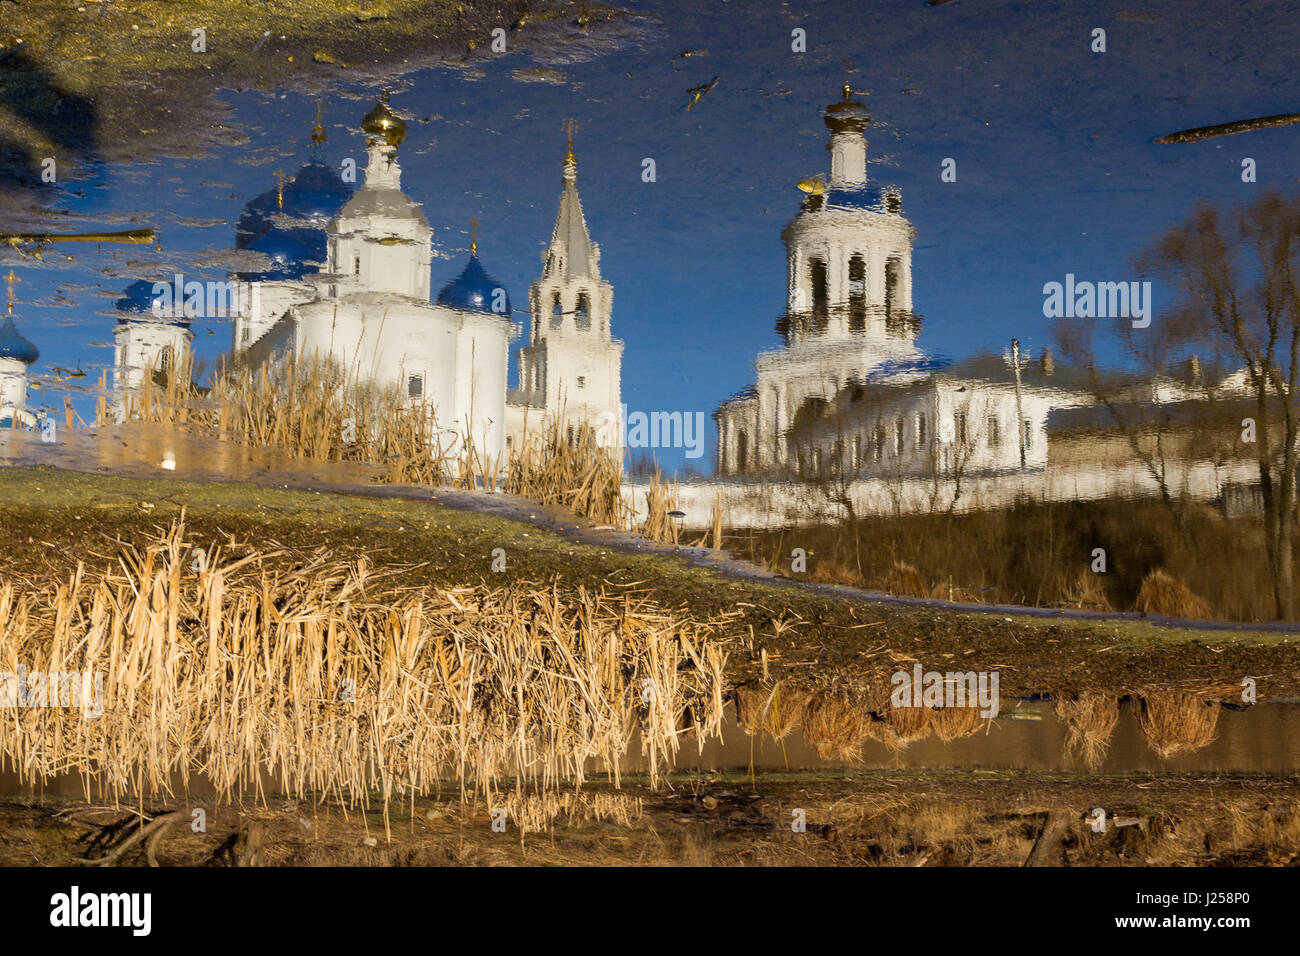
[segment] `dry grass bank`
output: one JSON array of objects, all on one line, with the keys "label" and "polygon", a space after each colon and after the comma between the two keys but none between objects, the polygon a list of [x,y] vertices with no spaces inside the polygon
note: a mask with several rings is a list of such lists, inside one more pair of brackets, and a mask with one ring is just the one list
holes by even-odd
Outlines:
[{"label": "dry grass bank", "polygon": [[0,727],[0,756],[25,782],[38,783],[69,772],[87,775],[87,786],[117,796],[136,791],[166,793],[201,774],[223,799],[268,785],[293,795],[330,794],[366,806],[375,798],[384,806],[436,790],[447,779],[488,798],[507,787],[544,794],[581,785],[595,766],[606,768],[615,784],[634,740],[638,742],[653,786],[681,748],[715,735],[722,717],[726,656],[710,638],[710,623],[689,621],[644,601],[557,586],[398,588],[364,559],[342,561],[323,549],[308,559],[284,563],[273,553],[253,552],[235,560],[216,547],[194,549],[180,520],[146,547],[124,547],[107,566],[82,566],[60,583],[39,586],[0,582],[0,670],[102,675],[102,715],[86,719],[72,707],[19,707]]},{"label": "dry grass bank", "polygon": [[[809,554],[807,577],[816,581],[863,586],[901,595],[959,601],[1143,612],[1163,616],[1254,622],[1273,620],[1266,552],[1257,519],[1225,516],[1207,505],[1189,505],[1184,530],[1180,530],[1170,510],[1154,499],[1080,502],[1023,502],[1009,509],[953,515],[872,516],[839,525],[753,534],[736,540],[732,552],[789,574],[791,548],[804,548]],[[1105,573],[1092,570],[1097,548],[1105,550]]]}]

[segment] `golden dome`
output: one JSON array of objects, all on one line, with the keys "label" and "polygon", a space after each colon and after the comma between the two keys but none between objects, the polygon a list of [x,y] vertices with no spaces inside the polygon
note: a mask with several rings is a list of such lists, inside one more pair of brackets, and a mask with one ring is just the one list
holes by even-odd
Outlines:
[{"label": "golden dome", "polygon": [[391,147],[398,147],[406,136],[406,123],[387,105],[388,94],[384,93],[375,107],[363,118],[362,129],[372,139],[382,139]]}]

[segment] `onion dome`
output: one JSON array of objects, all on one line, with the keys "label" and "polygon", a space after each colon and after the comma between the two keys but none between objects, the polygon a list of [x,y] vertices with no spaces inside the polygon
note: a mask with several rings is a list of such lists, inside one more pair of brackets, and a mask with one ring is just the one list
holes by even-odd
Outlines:
[{"label": "onion dome", "polygon": [[361,128],[373,144],[382,140],[389,146],[394,148],[399,147],[406,135],[406,124],[388,105],[388,95],[385,91],[376,105],[363,119]]},{"label": "onion dome", "polygon": [[283,190],[280,212],[289,217],[328,220],[337,214],[351,193],[350,185],[344,183],[338,171],[319,161],[313,161],[303,166]]},{"label": "onion dome", "polygon": [[141,279],[130,284],[123,291],[123,296],[116,301],[115,305],[116,311],[127,314],[118,321],[129,321],[129,316],[133,314],[147,314],[152,315],[154,302],[157,297],[154,290],[155,282],[145,279]]},{"label": "onion dome", "polygon": [[35,345],[22,336],[19,332],[11,315],[6,315],[0,326],[0,359],[15,359],[27,365],[33,365],[39,358],[39,352]]},{"label": "onion dome", "polygon": [[853,91],[850,85],[845,84],[842,89],[843,99],[826,108],[823,121],[833,134],[845,132],[863,133],[870,121],[870,116],[864,104],[853,99]]},{"label": "onion dome", "polygon": [[[508,318],[512,315],[510,300],[501,283],[488,275],[481,264],[476,252],[472,252],[468,263],[460,275],[441,290],[437,298],[437,304],[461,311],[481,312]],[[500,304],[500,310],[494,309],[493,304]]]},{"label": "onion dome", "polygon": [[[183,318],[173,316],[168,310],[174,307],[178,310],[183,310],[184,300],[173,302],[174,292],[174,284],[170,281],[142,279],[129,284],[123,291],[123,296],[115,301],[115,309],[120,313],[117,322],[122,323],[148,321],[156,322],[163,321],[188,328],[189,322]],[[154,290],[157,285],[165,285],[171,292],[165,297]],[[154,315],[154,303],[159,300],[163,303],[160,307],[161,315]]]},{"label": "onion dome", "polygon": [[323,161],[320,150],[326,138],[319,105],[316,123],[313,128],[311,160],[287,180],[281,172],[276,173],[277,184],[248,202],[236,226],[236,249],[262,252],[273,260],[273,268],[264,273],[244,275],[250,279],[300,278],[303,274],[316,271],[326,259],[327,242],[324,230],[352,195],[352,187],[344,182],[338,172]]},{"label": "onion dome", "polygon": [[248,280],[268,280],[297,279],[308,273],[317,271],[317,264],[327,259],[327,238],[323,231],[311,228],[296,228],[274,227],[244,244],[240,248],[265,255],[270,261],[270,267],[261,273],[245,275]]}]

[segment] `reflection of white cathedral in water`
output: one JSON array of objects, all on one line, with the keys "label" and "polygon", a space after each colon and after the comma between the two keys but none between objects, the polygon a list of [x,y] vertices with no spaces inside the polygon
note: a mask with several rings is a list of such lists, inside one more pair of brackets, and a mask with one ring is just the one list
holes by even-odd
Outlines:
[{"label": "reflection of white cathedral in water", "polygon": [[[774,507],[753,486],[783,486],[801,502],[799,487],[842,479],[856,484],[850,495],[858,512],[935,505],[934,489],[944,483],[954,504],[962,481],[968,504],[984,484],[987,505],[1023,493],[1069,498],[1114,493],[1114,477],[1134,473],[1131,459],[1051,473],[1048,460],[1054,422],[1093,415],[1097,407],[1084,370],[1055,366],[1051,353],[982,355],[952,364],[934,360],[915,345],[921,318],[913,311],[912,226],[903,215],[900,192],[866,182],[866,111],[846,86],[843,98],[825,109],[832,166],[827,181],[804,181],[804,205],[782,234],[787,250],[787,309],[776,325],[785,346],[758,355],[756,385],[717,408],[717,468],[730,518],[738,523],[766,523]],[[237,226],[236,248],[265,258],[263,271],[238,273],[232,351],[238,360],[279,367],[292,356],[331,358],[355,381],[397,388],[406,401],[432,406],[451,450],[467,436],[482,455],[502,456],[527,424],[593,422],[619,417],[622,343],[611,336],[612,287],[600,275],[599,250],[589,236],[578,193],[572,143],[563,163],[562,190],[555,225],[529,296],[530,336],[519,354],[518,388],[507,389],[508,346],[517,335],[509,296],[479,260],[476,235],[462,272],[431,297],[432,231],[420,207],[401,190],[397,151],[406,133],[403,121],[382,101],[362,121],[368,157],[364,183],[354,191],[320,156],[325,133],[317,120],[311,161],[248,204]],[[153,314],[154,282],[136,282],[118,304],[116,386],[136,387],[148,365],[159,365],[192,339],[188,320]],[[706,517],[715,492],[684,486],[678,502],[692,523]],[[1172,381],[1161,383],[1162,402],[1186,401],[1194,390]],[[1220,477],[1189,474],[1215,495]],[[624,489],[635,508],[643,505],[638,484]]]},{"label": "reflection of white cathedral in water", "polygon": [[[564,159],[559,211],[539,279],[530,288],[531,340],[519,353],[519,389],[506,390],[509,344],[518,335],[508,291],[487,272],[478,255],[477,228],[465,267],[431,299],[432,230],[420,206],[403,192],[397,155],[407,125],[381,100],[362,122],[368,158],[363,184],[353,191],[321,157],[325,135],[319,119],[313,133],[313,155],[297,174],[249,202],[238,224],[236,247],[270,260],[265,269],[236,276],[232,351],[235,359],[279,369],[290,360],[330,359],[352,382],[397,389],[404,400],[431,408],[443,433],[443,450],[456,452],[468,437],[480,455],[503,458],[507,446],[551,417],[569,425],[619,411],[622,342],[611,337],[612,287],[600,274],[599,248],[590,238],[577,189],[577,164],[571,145]],[[193,339],[187,321],[154,308],[162,284],[136,282],[118,304],[116,387],[139,387],[147,366],[162,366]]]},{"label": "reflection of white cathedral in water", "polygon": [[[1004,354],[982,354],[952,364],[927,355],[916,345],[921,319],[913,310],[912,255],[913,228],[903,215],[900,191],[871,185],[866,178],[866,110],[846,85],[841,100],[826,108],[830,177],[799,183],[806,196],[799,212],[781,234],[787,250],[787,309],[776,325],[784,347],[758,354],[756,383],[716,409],[718,481],[711,486],[683,485],[677,501],[689,524],[707,526],[714,501],[720,499],[732,527],[797,523],[842,514],[1008,505],[1021,495],[1059,500],[1155,492],[1151,473],[1125,443],[1099,439],[1112,424],[1097,402],[1094,383],[1086,368],[1058,366],[1047,348],[1035,356],[1023,354],[1014,340]],[[1121,383],[1111,398],[1119,403],[1171,408],[1196,402],[1210,376],[1193,357],[1184,377]],[[1166,473],[1172,488],[1206,499],[1224,495],[1230,481],[1249,480],[1250,466],[1243,458],[1223,465],[1186,458]],[[1239,371],[1214,382],[1221,395],[1241,394]]]},{"label": "reflection of white cathedral in water", "polygon": [[912,310],[912,226],[903,215],[899,190],[869,186],[866,176],[866,110],[845,86],[842,99],[825,109],[832,166],[828,180],[801,183],[808,196],[782,235],[787,251],[787,311],[776,324],[786,346],[758,355],[756,384],[717,409],[719,475],[793,476],[814,479],[840,474],[914,476],[1044,466],[1046,459],[1046,422],[1051,409],[1091,403],[1091,399],[1055,370],[1050,351],[1034,362],[983,356],[951,367],[930,359],[915,344],[921,320]]}]

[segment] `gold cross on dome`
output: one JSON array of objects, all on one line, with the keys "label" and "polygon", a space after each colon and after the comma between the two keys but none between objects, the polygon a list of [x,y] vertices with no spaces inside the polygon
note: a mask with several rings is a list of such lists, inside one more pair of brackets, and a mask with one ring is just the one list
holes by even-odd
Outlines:
[{"label": "gold cross on dome", "polygon": [[286,178],[283,170],[278,170],[273,174],[277,181],[277,209],[283,209],[283,198],[284,182]]},{"label": "gold cross on dome", "polygon": [[14,302],[14,283],[23,281],[14,272],[11,267],[11,269],[6,277],[8,306],[8,310],[7,314],[12,315]]},{"label": "gold cross on dome", "polygon": [[477,232],[479,223],[476,217],[472,217],[470,221],[472,230],[471,251],[471,255],[477,255]]}]

